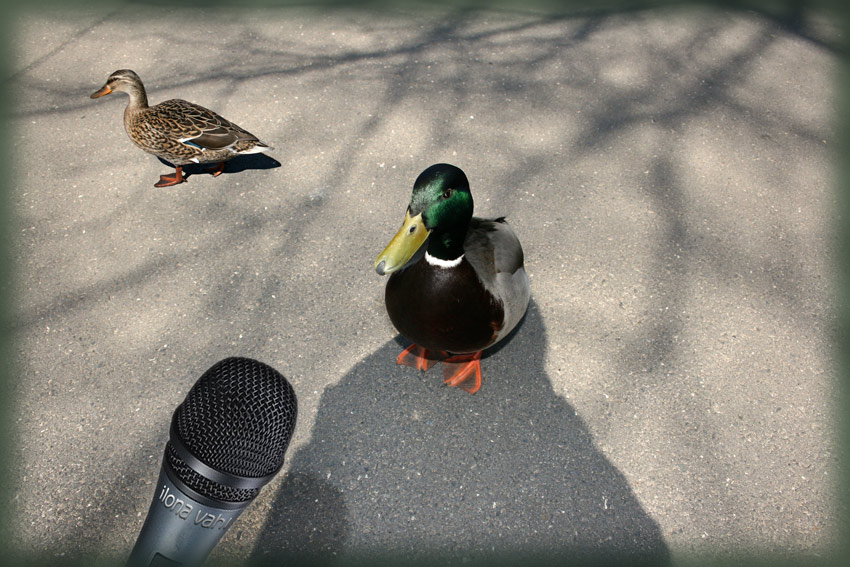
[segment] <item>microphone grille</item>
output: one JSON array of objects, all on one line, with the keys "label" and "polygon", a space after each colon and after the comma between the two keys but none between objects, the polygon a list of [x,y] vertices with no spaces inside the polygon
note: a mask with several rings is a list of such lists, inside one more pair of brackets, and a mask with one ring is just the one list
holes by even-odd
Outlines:
[{"label": "microphone grille", "polygon": [[176,433],[190,453],[204,464],[221,472],[242,477],[261,477],[273,474],[282,466],[285,452],[293,434],[297,413],[297,402],[293,388],[281,374],[269,366],[252,359],[235,357],[222,360],[207,370],[191,389],[175,413]]},{"label": "microphone grille", "polygon": [[216,482],[204,476],[196,471],[181,458],[170,441],[166,445],[165,458],[168,462],[172,470],[180,481],[200,495],[218,501],[230,503],[238,503],[252,501],[259,493],[261,488],[236,488]]}]

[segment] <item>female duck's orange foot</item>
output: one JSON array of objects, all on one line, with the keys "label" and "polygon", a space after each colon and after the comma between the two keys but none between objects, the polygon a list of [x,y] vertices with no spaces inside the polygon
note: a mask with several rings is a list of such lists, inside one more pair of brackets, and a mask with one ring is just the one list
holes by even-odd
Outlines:
[{"label": "female duck's orange foot", "polygon": [[416,344],[412,344],[397,356],[397,364],[412,367],[418,370],[426,371],[445,357],[448,354],[444,352],[439,357],[435,351],[430,351]]},{"label": "female duck's orange foot", "polygon": [[[480,351],[473,354],[457,355],[447,358],[443,362],[443,370],[444,382],[450,386],[456,387],[460,386],[472,395],[480,389],[482,382],[482,376],[480,362],[482,352]],[[474,384],[466,382],[474,375]]]},{"label": "female duck's orange foot", "polygon": [[172,186],[183,182],[186,180],[182,173],[182,166],[177,166],[174,175],[161,175],[159,182],[155,183],[154,187],[163,187]]},{"label": "female duck's orange foot", "polygon": [[211,172],[214,178],[218,176],[223,172],[225,166],[225,162],[221,162],[214,166],[206,169],[206,170]]}]

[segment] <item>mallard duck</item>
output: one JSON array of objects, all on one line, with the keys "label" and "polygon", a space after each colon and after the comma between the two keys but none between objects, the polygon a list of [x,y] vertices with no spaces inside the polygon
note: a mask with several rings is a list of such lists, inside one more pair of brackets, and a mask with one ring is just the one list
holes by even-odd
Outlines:
[{"label": "mallard duck", "polygon": [[141,149],[173,164],[176,170],[174,175],[162,175],[155,186],[160,187],[176,185],[186,180],[182,171],[183,166],[192,163],[218,163],[210,170],[216,177],[222,172],[226,161],[240,154],[260,153],[272,148],[250,133],[214,112],[196,104],[180,99],[167,100],[154,106],[148,106],[146,91],[141,80],[133,70],[117,70],[111,74],[102,88],[90,95],[91,98],[97,98],[116,92],[125,92],[131,97],[124,113],[124,126],[129,137]]},{"label": "mallard duck", "polygon": [[504,218],[488,219],[473,217],[473,200],[466,175],[457,166],[440,163],[428,167],[416,178],[403,225],[374,263],[378,275],[390,274],[385,291],[385,304],[390,319],[399,333],[414,343],[397,356],[397,363],[425,370],[442,360],[445,383],[476,393],[482,382],[480,361],[483,350],[494,345],[506,337],[525,314],[530,296],[529,282],[524,267],[524,255],[519,241]]}]

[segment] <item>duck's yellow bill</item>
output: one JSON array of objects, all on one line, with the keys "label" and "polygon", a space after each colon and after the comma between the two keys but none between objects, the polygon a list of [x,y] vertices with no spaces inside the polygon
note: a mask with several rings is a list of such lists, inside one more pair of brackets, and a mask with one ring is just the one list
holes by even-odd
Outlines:
[{"label": "duck's yellow bill", "polygon": [[90,95],[90,98],[98,98],[112,93],[113,91],[106,85],[103,86],[103,87],[94,93]]},{"label": "duck's yellow bill", "polygon": [[431,233],[426,229],[421,213],[411,218],[409,210],[405,216],[404,224],[376,260],[375,269],[379,275],[389,274],[404,267],[419,249]]}]

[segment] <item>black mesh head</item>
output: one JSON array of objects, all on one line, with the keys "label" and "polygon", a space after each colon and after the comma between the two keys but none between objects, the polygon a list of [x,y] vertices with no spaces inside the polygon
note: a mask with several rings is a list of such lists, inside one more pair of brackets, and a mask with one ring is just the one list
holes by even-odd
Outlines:
[{"label": "black mesh head", "polygon": [[197,472],[181,458],[173,444],[169,442],[166,446],[165,459],[176,476],[183,484],[198,494],[216,503],[242,503],[252,501],[259,493],[261,488],[237,488],[214,481]]},{"label": "black mesh head", "polygon": [[[275,474],[283,464],[284,455],[294,430],[297,411],[296,396],[291,386],[283,376],[272,368],[255,360],[244,358],[228,358],[217,363],[204,373],[191,389],[183,402],[175,411],[172,423],[172,442],[180,443],[193,458],[218,472],[237,477],[252,478],[264,477]],[[189,466],[169,442],[166,459],[181,481],[203,496],[232,502],[250,500],[259,492],[259,488],[248,490],[212,481]]]}]

